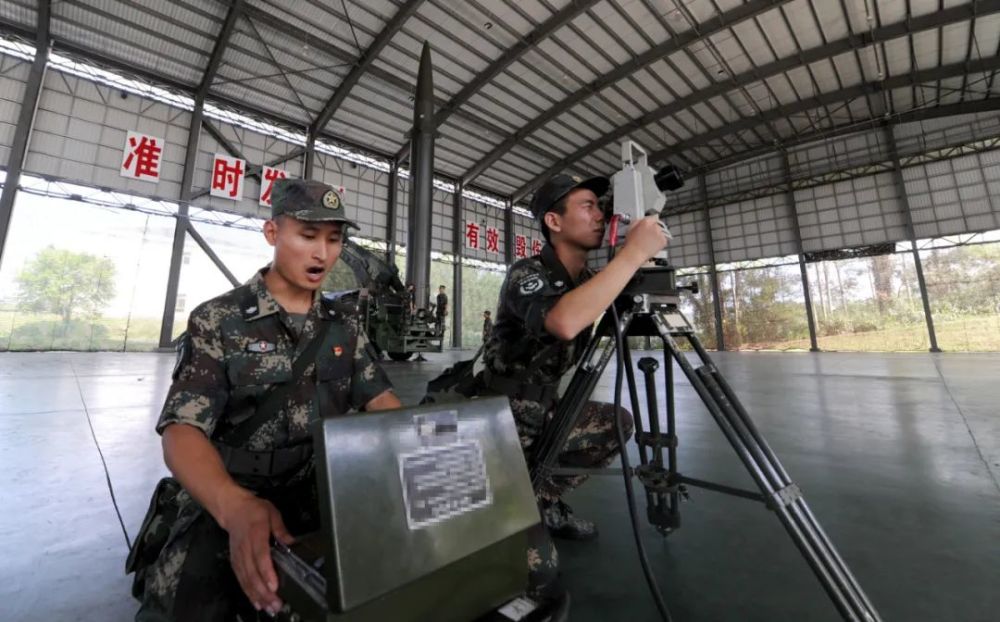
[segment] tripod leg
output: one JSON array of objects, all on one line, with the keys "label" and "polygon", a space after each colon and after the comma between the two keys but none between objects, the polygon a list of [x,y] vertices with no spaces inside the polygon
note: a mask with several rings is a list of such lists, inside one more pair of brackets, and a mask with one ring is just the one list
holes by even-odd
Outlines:
[{"label": "tripod leg", "polygon": [[670,452],[675,446],[675,439],[671,437],[664,438],[660,431],[655,375],[660,363],[653,357],[645,357],[639,361],[639,367],[644,375],[647,399],[647,410],[650,418],[649,423],[650,431],[647,438],[638,439],[643,443],[650,443],[653,456],[649,470],[663,481],[661,485],[670,490],[669,495],[658,491],[656,497],[656,506],[649,509],[648,518],[664,535],[680,526],[678,496],[676,490],[678,485],[674,479],[677,471],[669,472],[663,467],[663,448],[665,444]]},{"label": "tripod leg", "polygon": [[[804,503],[795,486],[784,484],[777,469],[769,460],[741,420],[739,411],[725,395],[714,378],[714,367],[706,357],[702,357],[705,365],[696,370],[676,345],[667,319],[659,314],[654,314],[653,321],[671,354],[687,377],[728,441],[766,498],[772,502],[768,504],[775,512],[843,617],[849,620],[879,620],[877,614],[855,588],[856,582],[846,578],[846,567],[840,567],[823,538],[813,529],[813,521],[805,519],[799,509]],[[688,330],[681,333],[695,343],[694,335]]]},{"label": "tripod leg", "polygon": [[[634,371],[632,367],[632,362],[631,351],[627,343],[627,339],[623,339],[623,352],[622,352],[627,384],[629,391],[630,404],[632,409],[635,439],[640,439],[644,431],[643,424],[640,416],[640,407]],[[649,461],[647,454],[645,445],[639,441],[638,446],[640,460],[640,464],[647,465]]]},{"label": "tripod leg", "polygon": [[[711,366],[713,379],[738,415],[739,419],[776,473],[783,487],[794,483],[774,453],[760,433],[750,416],[727,381],[714,366]],[[814,533],[820,542],[820,546],[827,550],[832,558],[833,566],[839,575],[850,584],[854,591],[862,600],[867,609],[871,611],[875,610],[864,591],[828,537],[804,500],[800,497],[793,505],[800,515],[800,519],[807,524],[808,530]],[[703,362],[710,363],[709,355],[697,339],[691,339],[692,345]]]},{"label": "tripod leg", "polygon": [[[537,490],[538,486],[546,479],[558,462],[558,456],[564,447],[584,405],[592,394],[603,372],[614,354],[615,344],[613,339],[609,339],[601,349],[600,345],[601,337],[610,335],[611,328],[607,323],[612,321],[606,313],[605,318],[599,325],[557,407],[553,417],[545,427],[535,447],[530,464],[530,471],[533,487]],[[627,311],[621,315],[619,330],[625,334],[633,316],[633,312]]]},{"label": "tripod leg", "polygon": [[[668,354],[668,349],[664,345],[664,362],[665,398],[667,409],[666,417],[668,444],[667,448],[668,454],[668,472],[670,477],[674,478],[678,477],[678,439],[676,429],[676,415],[673,372],[673,361]],[[680,493],[684,485],[678,482],[675,489],[670,496],[671,509],[679,526],[680,522],[679,509],[680,505]]]},{"label": "tripod leg", "polygon": [[754,460],[768,478],[770,489],[771,508],[776,510],[783,522],[790,521],[794,523],[796,533],[800,533],[803,540],[799,548],[805,547],[816,556],[836,585],[846,587],[844,596],[857,610],[864,610],[864,601],[854,590],[845,567],[838,563],[838,559],[833,553],[801,511],[805,503],[797,486],[789,480],[783,481],[778,475],[774,462],[768,459],[747,428],[746,421],[741,418],[734,402],[726,397],[716,379],[718,371],[704,365],[696,370],[708,390],[726,415],[741,441],[749,450]]},{"label": "tripod leg", "polygon": [[[640,411],[640,406],[634,372],[632,365],[631,351],[629,347],[627,337],[623,341],[623,350],[622,354],[631,407],[633,416],[634,434],[638,448],[641,467],[645,467],[649,464],[645,444],[641,441],[644,431]],[[657,500],[647,487],[646,491],[647,508],[657,506]],[[627,447],[620,447],[621,452],[627,451]],[[656,416],[652,413],[651,418]]]}]

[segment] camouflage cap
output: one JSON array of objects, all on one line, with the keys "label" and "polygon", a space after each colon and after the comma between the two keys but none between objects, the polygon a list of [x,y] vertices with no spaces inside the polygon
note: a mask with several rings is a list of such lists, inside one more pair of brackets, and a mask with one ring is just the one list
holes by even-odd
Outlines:
[{"label": "camouflage cap", "polygon": [[564,174],[557,174],[547,180],[535,193],[530,204],[530,210],[539,221],[543,220],[544,214],[552,209],[559,200],[568,195],[571,191],[581,188],[589,189],[599,197],[603,196],[608,190],[610,186],[610,180],[605,177],[591,177],[586,179],[576,176],[571,176]]},{"label": "camouflage cap", "polygon": [[357,225],[347,218],[340,193],[329,185],[313,180],[291,179],[281,179],[274,182],[271,197],[273,218],[283,214],[302,221],[313,222],[338,222],[359,229]]}]

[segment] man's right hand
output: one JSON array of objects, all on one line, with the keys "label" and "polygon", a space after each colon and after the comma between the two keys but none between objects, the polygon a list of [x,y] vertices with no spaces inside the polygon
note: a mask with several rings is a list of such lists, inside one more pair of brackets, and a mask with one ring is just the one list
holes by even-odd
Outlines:
[{"label": "man's right hand", "polygon": [[645,217],[631,225],[627,234],[623,250],[633,254],[640,263],[644,263],[654,257],[667,246],[668,239],[664,227],[662,227],[658,216],[652,215]]},{"label": "man's right hand", "polygon": [[248,493],[229,505],[220,524],[229,534],[230,561],[242,589],[257,610],[264,609],[273,615],[280,610],[282,603],[277,594],[278,580],[270,555],[270,535],[283,544],[290,545],[295,541],[285,528],[280,514],[273,504]]}]

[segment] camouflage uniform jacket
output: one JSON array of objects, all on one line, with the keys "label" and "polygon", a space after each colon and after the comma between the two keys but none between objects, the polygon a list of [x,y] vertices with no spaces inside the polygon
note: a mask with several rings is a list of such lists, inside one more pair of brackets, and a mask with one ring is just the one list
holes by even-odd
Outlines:
[{"label": "camouflage uniform jacket", "polygon": [[564,342],[546,332],[544,325],[547,314],[563,295],[589,279],[593,273],[586,266],[576,281],[572,279],[550,245],[545,245],[540,254],[516,262],[511,268],[501,288],[495,322],[483,353],[484,363],[492,374],[530,384],[544,386],[558,384],[562,376],[578,362],[591,336],[591,330],[584,330],[572,341]]},{"label": "camouflage uniform jacket", "polygon": [[312,442],[311,424],[319,415],[342,414],[361,408],[370,400],[392,387],[386,375],[375,361],[352,305],[325,295],[318,296],[307,315],[300,334],[289,314],[274,300],[264,283],[265,268],[243,285],[198,306],[189,316],[188,329],[156,430],[160,433],[171,423],[184,423],[201,429],[212,441],[226,444],[227,433],[254,414],[257,403],[273,385],[291,381],[293,362],[318,332],[322,322],[334,322],[319,349],[315,361],[309,363],[284,405],[248,439],[243,448],[255,451],[267,451]]}]

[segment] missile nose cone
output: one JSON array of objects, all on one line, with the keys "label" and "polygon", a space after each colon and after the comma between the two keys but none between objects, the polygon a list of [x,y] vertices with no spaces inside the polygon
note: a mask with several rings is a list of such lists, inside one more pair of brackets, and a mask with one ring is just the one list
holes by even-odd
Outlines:
[{"label": "missile nose cone", "polygon": [[433,131],[434,99],[431,53],[429,43],[425,41],[423,47],[420,60],[415,96],[414,115],[414,128],[420,130]]}]

